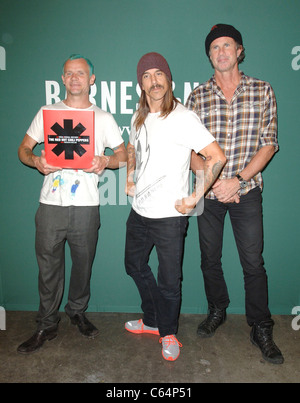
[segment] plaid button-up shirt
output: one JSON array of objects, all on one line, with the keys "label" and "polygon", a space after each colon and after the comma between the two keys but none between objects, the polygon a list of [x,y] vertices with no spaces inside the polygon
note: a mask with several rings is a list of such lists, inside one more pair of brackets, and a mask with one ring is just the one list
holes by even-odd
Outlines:
[{"label": "plaid button-up shirt", "polygon": [[[232,178],[243,170],[260,148],[266,145],[273,145],[276,152],[278,149],[277,134],[277,108],[275,95],[272,88],[269,83],[247,76],[241,72],[241,80],[229,105],[223,93],[216,83],[214,76],[209,80],[194,89],[190,95],[186,103],[187,107],[195,112],[200,118],[202,122],[213,135],[222,149],[227,159],[227,162],[220,175],[220,179],[227,179]],[[240,194],[245,194],[250,190],[258,186],[262,189],[263,185],[262,175],[259,173],[248,182],[247,188],[240,190]],[[207,195],[208,198],[215,199],[215,196],[211,190]]]}]

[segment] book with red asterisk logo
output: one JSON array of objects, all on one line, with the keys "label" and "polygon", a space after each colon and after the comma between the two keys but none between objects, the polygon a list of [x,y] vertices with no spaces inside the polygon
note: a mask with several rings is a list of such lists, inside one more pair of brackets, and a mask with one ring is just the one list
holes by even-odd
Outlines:
[{"label": "book with red asterisk logo", "polygon": [[62,168],[83,169],[90,168],[94,155],[94,111],[60,110],[43,110],[44,128],[44,138],[46,158],[48,164]]}]

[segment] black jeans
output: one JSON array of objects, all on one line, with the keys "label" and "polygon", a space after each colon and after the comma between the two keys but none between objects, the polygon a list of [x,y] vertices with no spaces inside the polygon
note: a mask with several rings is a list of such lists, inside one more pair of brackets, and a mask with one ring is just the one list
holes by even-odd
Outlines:
[{"label": "black jeans", "polygon": [[[144,324],[151,327],[158,327],[161,337],[172,334],[176,334],[178,327],[178,321],[181,299],[182,256],[183,256],[184,241],[188,220],[186,216],[157,219],[146,218],[138,214],[132,209],[127,222],[126,244],[125,251],[125,265],[127,274],[131,276],[135,282],[139,291],[142,302],[141,306],[144,313]],[[157,282],[148,264],[150,253],[155,245],[159,261]]]},{"label": "black jeans", "polygon": [[247,322],[251,326],[255,323],[270,319],[271,315],[268,306],[268,294],[267,277],[262,256],[263,242],[262,201],[261,193],[259,188],[255,188],[245,195],[240,197],[240,203],[222,203],[215,200],[205,199],[204,213],[198,217],[198,223],[200,247],[201,251],[201,266],[203,274],[206,294],[209,305],[213,305],[219,308],[226,308],[230,302],[221,264],[224,222],[226,213],[229,212],[230,218],[244,276],[245,294],[245,301]]}]

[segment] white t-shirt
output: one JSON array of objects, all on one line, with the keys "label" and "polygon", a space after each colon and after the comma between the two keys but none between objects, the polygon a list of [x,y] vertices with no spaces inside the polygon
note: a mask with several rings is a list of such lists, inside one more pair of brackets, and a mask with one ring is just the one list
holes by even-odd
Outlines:
[{"label": "white t-shirt", "polygon": [[[63,169],[45,176],[40,196],[40,202],[46,204],[62,206],[96,206],[100,204],[99,188],[98,190],[99,175],[92,173],[87,173],[82,170]],[[86,109],[78,109],[70,108],[61,101],[55,104],[43,106],[39,111],[33,120],[27,132],[27,134],[39,143],[44,142],[43,109],[90,110],[94,111],[95,115],[95,155],[101,155],[107,147],[112,149],[120,145],[123,141],[118,127],[112,115],[93,105]]]},{"label": "white t-shirt", "polygon": [[180,104],[177,104],[176,109],[165,118],[161,118],[160,113],[149,113],[143,125],[137,132],[134,125],[135,115],[133,116],[131,124],[130,143],[135,147],[136,159],[136,193],[134,197],[132,207],[140,215],[150,218],[160,218],[178,216],[182,216],[175,208],[176,200],[187,196],[189,191],[189,179],[191,151],[193,150],[197,153],[216,140],[203,125],[197,115]]}]

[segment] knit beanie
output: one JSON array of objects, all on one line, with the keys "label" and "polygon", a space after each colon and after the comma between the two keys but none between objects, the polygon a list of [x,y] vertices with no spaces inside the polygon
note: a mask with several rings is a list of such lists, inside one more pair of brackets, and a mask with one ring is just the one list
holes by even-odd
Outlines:
[{"label": "knit beanie", "polygon": [[209,56],[209,52],[211,43],[216,39],[220,37],[230,37],[234,39],[238,44],[243,45],[242,37],[239,31],[234,28],[233,26],[225,24],[217,24],[212,27],[210,32],[207,36],[205,42],[205,48],[207,56]]},{"label": "knit beanie", "polygon": [[144,72],[150,69],[155,68],[156,68],[162,71],[166,74],[170,81],[171,82],[172,82],[172,78],[170,69],[169,68],[168,64],[164,57],[158,53],[154,52],[150,52],[141,57],[141,58],[138,63],[137,68],[137,79],[140,86],[142,89],[142,76]]}]

